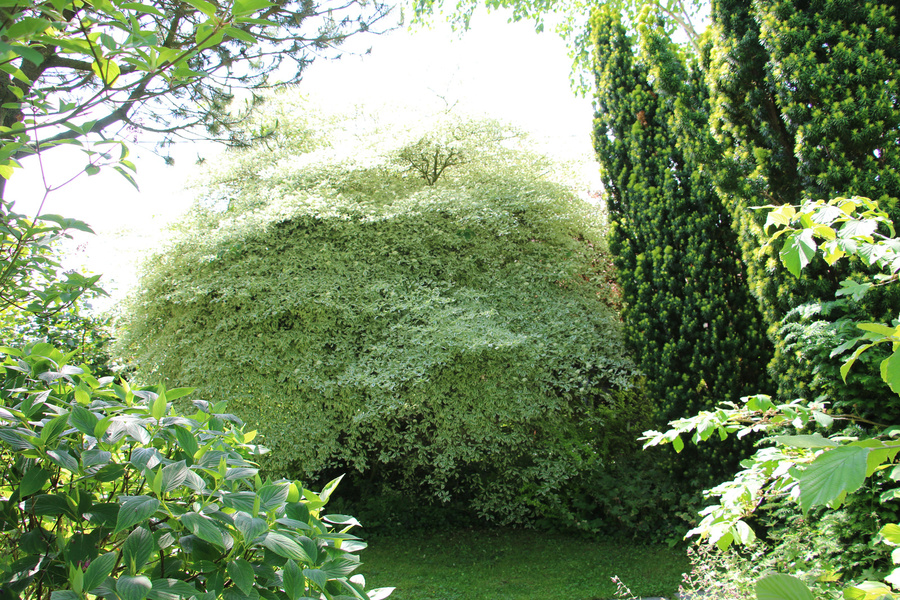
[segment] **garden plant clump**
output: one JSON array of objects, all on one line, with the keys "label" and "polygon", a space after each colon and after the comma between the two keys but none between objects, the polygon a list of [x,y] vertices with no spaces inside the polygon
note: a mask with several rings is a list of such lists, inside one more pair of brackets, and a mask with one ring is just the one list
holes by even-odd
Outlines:
[{"label": "garden plant clump", "polygon": [[132,388],[125,382],[116,385],[110,378],[95,379],[86,369],[67,364],[68,356],[41,342],[23,350],[4,348],[2,407],[0,411],[0,454],[4,467],[0,475],[0,599],[79,600],[96,597],[142,600],[257,598],[298,600],[313,597],[373,599],[386,597],[391,589],[365,591],[364,579],[353,574],[359,565],[358,551],[367,545],[349,531],[358,524],[352,517],[323,511],[339,480],[332,481],[318,494],[295,482],[261,478],[256,462],[267,449],[253,443],[256,435],[219,405],[195,400],[192,413],[182,414],[172,409],[172,402],[191,393],[192,389]]}]

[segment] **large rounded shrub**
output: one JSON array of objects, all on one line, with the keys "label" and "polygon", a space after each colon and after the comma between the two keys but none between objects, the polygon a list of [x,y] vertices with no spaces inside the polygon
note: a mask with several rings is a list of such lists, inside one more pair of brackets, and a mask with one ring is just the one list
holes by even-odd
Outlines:
[{"label": "large rounded shrub", "polygon": [[[606,436],[611,423],[626,428],[635,417],[616,411],[635,375],[622,347],[613,280],[604,247],[601,214],[565,186],[550,180],[551,163],[521,150],[522,137],[501,124],[441,119],[399,128],[330,125],[327,133],[310,133],[310,123],[292,123],[261,146],[228,155],[203,184],[198,203],[168,247],[149,262],[139,290],[127,310],[125,346],[148,380],[175,385],[185,380],[206,394],[227,398],[237,414],[260,428],[273,452],[267,467],[283,475],[312,478],[350,470],[352,479],[427,501],[463,501],[478,514],[502,522],[523,522],[559,508],[581,475],[613,459],[617,444]],[[459,158],[431,182],[414,168],[410,152],[433,158],[453,154]],[[299,112],[282,98],[281,125]]]}]

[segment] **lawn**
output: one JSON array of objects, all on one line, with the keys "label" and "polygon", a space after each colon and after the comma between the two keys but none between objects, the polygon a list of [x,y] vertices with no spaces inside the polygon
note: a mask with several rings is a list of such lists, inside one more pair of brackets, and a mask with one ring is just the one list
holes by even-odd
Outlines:
[{"label": "lawn", "polygon": [[360,554],[364,564],[359,571],[367,577],[367,588],[396,586],[392,600],[608,600],[616,597],[616,587],[610,578],[616,574],[639,597],[661,596],[672,598],[688,565],[684,550],[600,540],[592,541],[582,536],[530,530],[463,530],[437,533],[412,533],[399,537],[369,537],[369,547]]}]

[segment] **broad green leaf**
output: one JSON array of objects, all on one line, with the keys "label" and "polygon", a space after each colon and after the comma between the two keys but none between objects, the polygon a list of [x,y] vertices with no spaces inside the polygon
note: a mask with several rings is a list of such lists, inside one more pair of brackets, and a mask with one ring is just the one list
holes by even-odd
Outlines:
[{"label": "broad green leaf", "polygon": [[109,552],[98,557],[91,561],[84,574],[84,590],[89,592],[105,581],[107,577],[111,574],[117,560],[117,552]]},{"label": "broad green leaf", "polygon": [[900,525],[892,523],[884,526],[878,533],[891,545],[900,546]]},{"label": "broad green leaf", "polygon": [[154,544],[152,535],[148,530],[142,527],[137,527],[129,534],[122,548],[122,559],[125,567],[130,575],[135,575],[141,572],[144,566],[149,559],[154,549]]},{"label": "broad green leaf", "polygon": [[243,537],[245,542],[249,543],[256,538],[268,531],[268,525],[265,520],[251,516],[245,512],[237,512],[234,516],[235,526]]},{"label": "broad green leaf", "polygon": [[50,474],[49,472],[39,467],[32,467],[23,476],[19,486],[19,495],[22,499],[35,493],[41,491],[45,483],[49,480]]},{"label": "broad green leaf", "polygon": [[816,433],[811,435],[778,436],[774,436],[775,442],[784,446],[802,448],[815,448],[838,447],[838,443],[824,437],[820,434]]},{"label": "broad green leaf", "polygon": [[246,560],[240,558],[228,563],[227,568],[227,572],[237,587],[247,595],[253,589],[255,578],[254,571],[252,565]]},{"label": "broad green leaf", "polygon": [[99,420],[94,414],[82,406],[75,406],[69,416],[69,421],[71,425],[81,432],[92,437]]},{"label": "broad green leaf", "polygon": [[303,569],[303,575],[317,586],[320,590],[324,591],[327,584],[328,579],[327,575],[320,570],[316,569]]},{"label": "broad green leaf", "polygon": [[890,600],[894,598],[889,588],[880,582],[870,581],[866,581],[851,587],[845,588],[843,596],[845,600],[883,600],[886,598]]},{"label": "broad green leaf", "polygon": [[68,452],[60,450],[49,450],[47,453],[49,460],[54,464],[75,474],[79,473],[79,466],[77,460],[68,453]]},{"label": "broad green leaf", "polygon": [[120,68],[114,61],[104,58],[99,58],[92,63],[92,70],[103,82],[107,86],[112,86],[120,76]]},{"label": "broad green leaf", "polygon": [[253,36],[245,31],[235,27],[229,27],[224,30],[226,36],[230,37],[237,40],[242,41],[248,44],[253,45],[257,44],[257,39]]},{"label": "broad green leaf", "polygon": [[297,542],[285,535],[274,532],[268,532],[262,540],[263,546],[280,556],[302,562],[306,564],[314,564],[309,556]]},{"label": "broad green leaf", "polygon": [[789,575],[781,574],[770,574],[757,581],[756,588],[756,592],[757,600],[815,600],[813,595],[807,586],[800,580]]},{"label": "broad green leaf", "polygon": [[221,548],[224,548],[224,544],[222,532],[215,522],[207,517],[193,511],[183,514],[180,520],[192,533],[201,539]]},{"label": "broad green leaf", "polygon": [[195,438],[193,434],[185,428],[179,425],[173,427],[178,444],[192,460],[193,459],[199,448]]},{"label": "broad green leaf", "polygon": [[897,336],[899,332],[897,327],[892,327],[877,323],[858,323],[857,327],[862,330],[866,331],[870,331],[886,337]]},{"label": "broad green leaf", "polygon": [[179,598],[189,598],[192,596],[199,596],[195,587],[191,584],[185,581],[174,579],[156,579],[152,581],[152,589],[148,596],[148,600],[176,600]]},{"label": "broad green leaf", "polygon": [[161,390],[157,397],[153,402],[150,408],[151,416],[155,419],[160,420],[166,415],[167,400],[165,392]]},{"label": "broad green leaf", "polygon": [[780,253],[782,262],[785,266],[795,277],[799,277],[801,271],[809,262],[815,254],[816,248],[816,244],[809,230],[801,230],[788,236]]},{"label": "broad green leaf", "polygon": [[864,483],[869,449],[857,446],[843,446],[822,453],[802,472],[799,479],[800,503],[804,512],[817,505],[832,503],[844,493],[853,492]]},{"label": "broad green leaf", "polygon": [[882,378],[888,385],[895,394],[900,394],[900,349],[893,352],[889,357],[882,361],[880,369]]},{"label": "broad green leaf", "polygon": [[320,570],[327,575],[329,579],[347,576],[360,567],[360,562],[351,558],[344,557],[328,560],[320,566]]},{"label": "broad green leaf", "polygon": [[152,582],[148,577],[142,576],[120,576],[116,582],[116,591],[122,600],[143,600],[147,598],[152,588]]},{"label": "broad green leaf", "polygon": [[232,11],[233,16],[244,16],[269,7],[274,6],[274,4],[267,0],[235,0]]},{"label": "broad green leaf", "polygon": [[160,503],[158,499],[147,496],[134,496],[126,499],[120,508],[114,533],[127,529],[146,520],[158,510]]},{"label": "broad green leaf", "polygon": [[120,8],[128,10],[133,10],[144,13],[151,14],[161,17],[165,17],[166,15],[153,6],[134,2],[128,2],[120,5]]},{"label": "broad green leaf", "polygon": [[163,467],[161,471],[161,488],[163,493],[167,493],[172,491],[183,485],[190,472],[184,460]]},{"label": "broad green leaf", "polygon": [[216,7],[211,3],[204,0],[185,0],[185,3],[191,6],[205,15],[211,18],[215,16],[216,12]]},{"label": "broad green leaf", "polygon": [[260,499],[260,509],[265,512],[279,508],[285,503],[289,492],[289,483],[281,483],[263,486],[257,493]]},{"label": "broad green leaf", "polygon": [[305,593],[305,578],[294,560],[288,560],[285,565],[282,575],[284,590],[288,597],[288,600],[297,600]]}]

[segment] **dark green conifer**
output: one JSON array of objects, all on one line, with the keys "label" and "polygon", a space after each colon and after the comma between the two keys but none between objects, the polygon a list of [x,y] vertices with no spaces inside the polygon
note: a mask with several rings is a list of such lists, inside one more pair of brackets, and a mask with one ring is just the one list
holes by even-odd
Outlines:
[{"label": "dark green conifer", "polygon": [[729,214],[716,194],[709,171],[701,167],[709,149],[705,129],[709,104],[704,82],[696,68],[689,69],[660,28],[642,28],[642,47],[638,53],[616,14],[600,9],[592,21],[597,83],[595,141],[612,222],[611,241],[626,306],[624,313],[628,338],[647,378],[647,391],[659,399],[661,420],[677,418],[763,389],[768,349],[761,318],[749,292]]}]

